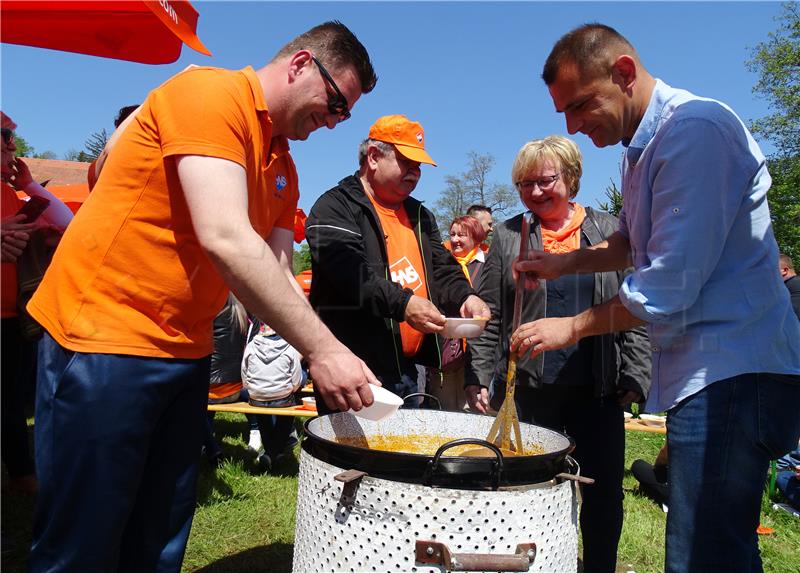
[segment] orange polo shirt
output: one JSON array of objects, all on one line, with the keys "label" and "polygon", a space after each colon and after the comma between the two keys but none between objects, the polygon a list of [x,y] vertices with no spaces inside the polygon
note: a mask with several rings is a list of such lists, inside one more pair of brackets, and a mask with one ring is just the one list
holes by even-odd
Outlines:
[{"label": "orange polo shirt", "polygon": [[[18,316],[17,303],[18,286],[17,277],[17,266],[16,262],[2,262],[0,268],[0,318],[11,318]],[[19,198],[15,190],[8,183],[3,182],[0,197],[0,218],[4,218],[12,216],[26,203]]]},{"label": "orange polo shirt", "polygon": [[[250,223],[265,240],[275,226],[292,230],[298,195],[297,173],[285,138],[272,138],[272,125],[258,78],[251,67],[238,71],[196,67],[178,74],[150,93],[136,118],[124,132],[104,166],[104,174],[68,228],[41,285],[27,308],[61,346],[74,351],[172,358],[198,358],[212,353],[212,323],[229,290],[197,241],[175,166],[173,156],[196,155],[227,159],[240,165],[246,170]],[[220,215],[224,217],[225,205],[220,205]]]},{"label": "orange polo shirt", "polygon": [[[376,210],[384,233],[392,281],[412,290],[415,295],[428,299],[428,292],[423,261],[414,231],[404,206],[396,210],[384,207],[377,203],[371,196],[367,194]],[[404,356],[409,357],[416,355],[422,344],[425,334],[411,327],[406,321],[399,323]]]}]

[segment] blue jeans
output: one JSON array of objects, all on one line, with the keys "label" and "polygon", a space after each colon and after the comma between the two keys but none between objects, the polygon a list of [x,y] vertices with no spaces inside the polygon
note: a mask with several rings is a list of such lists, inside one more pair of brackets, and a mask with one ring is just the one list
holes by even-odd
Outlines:
[{"label": "blue jeans", "polygon": [[132,356],[76,353],[62,348],[46,332],[40,344],[35,431],[36,466],[40,489],[34,518],[33,541],[29,563],[30,572],[180,571],[194,511],[196,478],[204,427],[210,365],[209,357],[193,360],[144,358]]},{"label": "blue jeans", "polygon": [[746,374],[716,382],[684,400],[668,412],[669,484],[669,511],[667,517],[665,570],[669,573],[704,573],[712,571],[739,572],[762,572],[756,531],[769,461],[796,447],[800,429],[800,376],[768,374]]}]

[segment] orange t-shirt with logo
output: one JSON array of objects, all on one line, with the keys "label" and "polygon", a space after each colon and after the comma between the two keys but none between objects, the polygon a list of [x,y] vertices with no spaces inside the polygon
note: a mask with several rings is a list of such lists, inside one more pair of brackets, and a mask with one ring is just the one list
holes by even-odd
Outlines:
[{"label": "orange t-shirt with logo", "polygon": [[[42,283],[27,308],[60,345],[73,351],[171,358],[199,358],[212,353],[212,321],[226,300],[228,289],[197,240],[173,158],[184,154],[223,158],[241,165],[246,171],[250,223],[265,240],[275,226],[292,231],[298,195],[297,173],[285,138],[272,138],[272,126],[260,83],[252,67],[237,71],[196,67],[178,74],[150,93],[139,113],[120,138],[104,166],[104,174],[68,228]],[[226,205],[219,205],[220,216],[224,216]]]},{"label": "orange t-shirt with logo", "polygon": [[[415,295],[428,299],[428,292],[425,277],[425,270],[415,233],[404,206],[396,210],[384,207],[379,204],[368,194],[377,213],[384,233],[389,262],[389,267],[392,281],[400,285],[404,288],[410,288]],[[409,357],[416,355],[422,344],[425,334],[411,327],[406,321],[399,323],[404,356]]]},{"label": "orange t-shirt with logo", "polygon": [[[18,316],[17,303],[18,286],[17,277],[17,262],[2,262],[0,268],[0,318],[11,318]],[[12,217],[25,203],[18,196],[15,190],[9,185],[3,182],[0,197],[0,218]]]}]

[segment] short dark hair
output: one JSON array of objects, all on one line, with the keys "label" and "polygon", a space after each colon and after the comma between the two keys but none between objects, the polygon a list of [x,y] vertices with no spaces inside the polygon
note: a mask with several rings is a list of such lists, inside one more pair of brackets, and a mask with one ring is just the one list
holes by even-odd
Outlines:
[{"label": "short dark hair", "polygon": [[579,74],[585,79],[590,80],[606,75],[610,75],[612,66],[619,51],[636,56],[636,50],[629,41],[612,27],[598,23],[588,23],[572,30],[560,38],[553,47],[545,63],[541,77],[548,86],[556,81],[560,66],[567,62],[573,63],[577,66]]},{"label": "short dark hair", "polygon": [[309,50],[323,62],[325,66],[334,70],[340,70],[348,66],[352,66],[358,76],[361,86],[361,91],[365,94],[371,92],[376,85],[377,77],[366,49],[357,38],[345,25],[338,21],[328,21],[313,28],[295,38],[281,48],[272,61],[292,55],[301,50]]},{"label": "short dark hair", "polygon": [[116,118],[114,121],[115,128],[119,127],[121,123],[123,123],[125,119],[139,107],[139,105],[121,107]]},{"label": "short dark hair", "polygon": [[779,264],[786,267],[790,270],[794,272],[795,270],[794,265],[792,259],[788,254],[780,253],[779,258]]},{"label": "short dark hair", "polygon": [[467,215],[472,216],[476,213],[481,211],[488,212],[491,216],[492,210],[490,207],[484,205],[478,204],[474,204],[469,207],[466,212]]}]

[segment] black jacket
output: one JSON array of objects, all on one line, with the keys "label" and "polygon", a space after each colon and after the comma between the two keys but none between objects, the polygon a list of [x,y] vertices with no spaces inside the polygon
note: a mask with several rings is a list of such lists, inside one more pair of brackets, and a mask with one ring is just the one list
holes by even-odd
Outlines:
[{"label": "black jacket", "polygon": [[[465,383],[489,387],[495,377],[496,390],[504,390],[512,323],[515,287],[509,265],[519,254],[522,214],[504,222],[495,229],[493,240],[483,271],[478,295],[490,306],[492,317],[481,337],[468,340],[466,377]],[[651,383],[651,360],[649,344],[644,326],[633,330],[609,334],[596,337],[592,368],[596,397],[613,396],[618,388],[639,391],[646,399]],[[600,243],[618,228],[617,218],[586,206],[586,216],[581,229],[591,245]],[[529,322],[547,316],[546,281],[542,280],[538,289],[526,291],[523,298],[522,323]],[[593,306],[606,301],[616,295],[625,273],[619,272],[595,273]],[[534,360],[526,359],[520,360],[517,367],[517,383],[522,386],[539,387],[542,383],[543,357],[540,353]],[[530,248],[541,249],[542,241],[539,220],[533,218]],[[502,400],[503,393],[495,391],[495,396]]]},{"label": "black jacket", "polygon": [[790,297],[792,306],[796,315],[800,320],[800,276],[796,275],[784,281],[784,283],[790,293]]},{"label": "black jacket", "polygon": [[[414,363],[436,367],[441,365],[441,345],[437,335],[426,335],[420,352],[411,360],[403,355],[398,323],[404,320],[406,306],[413,292],[391,281],[383,231],[377,214],[358,177],[350,175],[321,196],[312,208],[306,224],[306,238],[310,247],[312,262],[311,304],[336,337],[367,364],[379,378],[396,379],[414,369]],[[404,205],[418,239],[430,300],[447,316],[458,316],[460,307],[468,296],[474,293],[455,258],[443,247],[434,216],[417,200],[410,197],[405,200]]]}]

